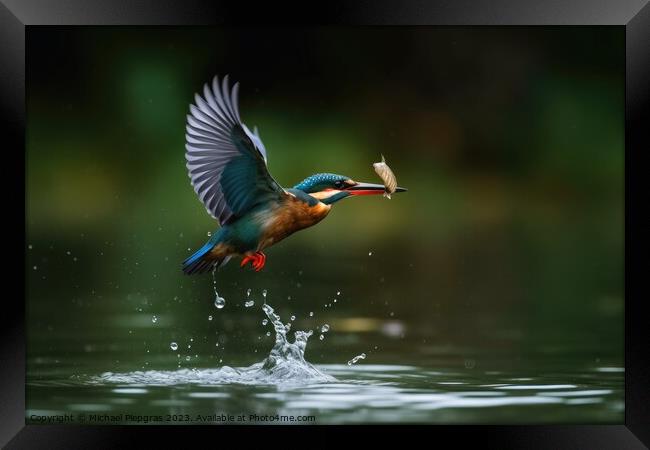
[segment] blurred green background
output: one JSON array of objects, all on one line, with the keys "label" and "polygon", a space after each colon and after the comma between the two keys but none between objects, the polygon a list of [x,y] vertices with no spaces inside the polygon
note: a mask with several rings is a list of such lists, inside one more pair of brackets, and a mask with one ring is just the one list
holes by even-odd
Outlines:
[{"label": "blurred green background", "polygon": [[[27,283],[28,377],[46,377],[44,366],[89,373],[123,370],[184,366],[249,365],[268,353],[273,341],[261,324],[262,289],[285,321],[295,314],[294,329],[309,329],[328,322],[332,327],[325,340],[311,340],[306,359],[318,363],[341,363],[364,350],[372,362],[487,368],[535,362],[623,364],[624,29],[619,27],[469,28],[386,27],[358,28],[214,28],[43,27],[28,32],[27,129]],[[217,227],[191,189],[184,162],[185,117],[194,94],[217,73],[241,81],[240,112],[247,126],[257,125],[269,154],[269,171],[286,187],[315,172],[337,172],[361,181],[379,182],[370,165],[384,155],[407,192],[388,201],[380,197],[349,199],[337,204],[327,219],[269,249],[266,268],[257,274],[233,261],[217,274],[217,288],[228,304],[216,310],[211,276],[187,277],[180,270],[181,261],[198,248]],[[249,288],[256,308],[242,306]],[[181,358],[169,349],[171,341],[179,342]]]}]

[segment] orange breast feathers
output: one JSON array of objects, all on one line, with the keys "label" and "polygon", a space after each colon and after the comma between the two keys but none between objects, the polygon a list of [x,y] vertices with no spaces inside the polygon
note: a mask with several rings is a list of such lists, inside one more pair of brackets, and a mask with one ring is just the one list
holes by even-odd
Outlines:
[{"label": "orange breast feathers", "polygon": [[314,225],[326,217],[332,207],[321,202],[317,203],[313,206],[297,198],[292,193],[287,193],[287,197],[267,218],[263,224],[263,231],[259,250],[269,246],[281,240],[295,232]]}]

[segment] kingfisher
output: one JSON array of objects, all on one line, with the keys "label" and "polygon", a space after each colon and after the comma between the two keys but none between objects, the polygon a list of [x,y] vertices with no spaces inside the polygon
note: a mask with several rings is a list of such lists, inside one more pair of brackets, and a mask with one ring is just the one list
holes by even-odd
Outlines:
[{"label": "kingfisher", "polygon": [[[249,263],[256,272],[265,266],[266,257],[262,251],[296,232],[317,224],[328,215],[333,204],[347,197],[382,194],[386,191],[383,185],[355,181],[347,176],[330,173],[320,173],[309,176],[291,188],[283,188],[270,174],[267,167],[267,152],[256,127],[251,131],[241,120],[238,105],[239,82],[235,83],[231,89],[227,74],[220,82],[218,76],[203,86],[203,96],[196,94],[186,121],[186,166],[194,190],[210,215],[217,220],[220,226],[205,244],[183,262],[182,269],[185,274],[201,274],[225,265],[232,256],[242,256],[241,267]],[[405,188],[397,187],[396,192],[405,192]]]}]

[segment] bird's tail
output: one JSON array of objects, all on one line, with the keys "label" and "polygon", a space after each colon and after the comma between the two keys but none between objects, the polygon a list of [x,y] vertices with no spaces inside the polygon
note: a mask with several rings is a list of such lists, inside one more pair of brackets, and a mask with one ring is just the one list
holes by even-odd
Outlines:
[{"label": "bird's tail", "polygon": [[197,274],[201,274],[217,268],[226,264],[232,256],[229,255],[222,258],[215,258],[209,253],[217,243],[218,239],[213,238],[183,262],[182,267],[183,272],[188,275]]}]

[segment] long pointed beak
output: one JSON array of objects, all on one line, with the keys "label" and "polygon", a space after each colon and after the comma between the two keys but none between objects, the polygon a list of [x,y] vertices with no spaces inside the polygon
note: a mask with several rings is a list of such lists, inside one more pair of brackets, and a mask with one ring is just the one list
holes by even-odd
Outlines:
[{"label": "long pointed beak", "polygon": [[[383,194],[385,191],[385,187],[379,184],[365,183],[358,183],[346,189],[351,195],[374,195]],[[407,188],[397,187],[395,192],[406,192]]]}]

